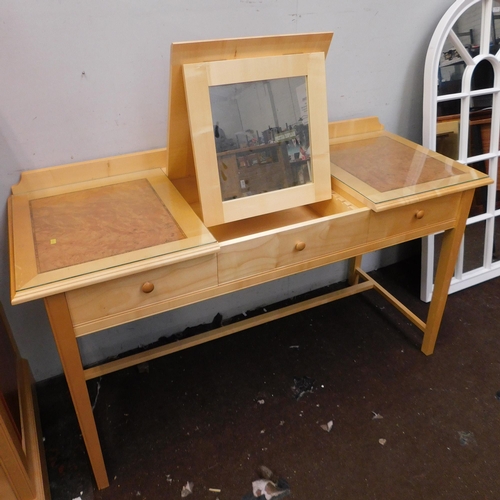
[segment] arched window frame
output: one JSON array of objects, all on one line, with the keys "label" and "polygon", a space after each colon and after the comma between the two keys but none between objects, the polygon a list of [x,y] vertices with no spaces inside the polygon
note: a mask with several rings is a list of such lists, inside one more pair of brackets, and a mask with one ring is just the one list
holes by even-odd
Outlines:
[{"label": "arched window frame", "polygon": [[[495,218],[500,215],[500,210],[496,210],[496,199],[500,129],[500,51],[495,54],[490,53],[491,28],[492,23],[493,0],[457,0],[447,11],[436,28],[428,49],[424,73],[423,119],[423,145],[436,151],[437,104],[441,102],[461,99],[458,161],[469,164],[484,160],[488,166],[487,173],[496,181],[487,188],[487,199],[484,213],[468,218],[467,225],[485,221],[485,234],[483,263],[481,267],[464,272],[464,241],[462,244],[454,274],[450,287],[450,293],[469,287],[500,275],[500,262],[493,262]],[[492,95],[492,110],[489,152],[476,156],[468,156],[470,108],[471,98],[481,95]],[[445,42],[450,39],[466,66],[462,76],[462,87],[460,92],[438,96],[438,81],[441,56]],[[453,28],[462,15],[475,4],[481,4],[481,29],[478,55],[472,57],[460,40]],[[422,254],[421,299],[427,302],[431,300],[434,274],[435,235],[423,239]],[[494,74],[493,87],[482,89],[472,90],[472,76],[478,64],[486,59],[492,66]]]}]

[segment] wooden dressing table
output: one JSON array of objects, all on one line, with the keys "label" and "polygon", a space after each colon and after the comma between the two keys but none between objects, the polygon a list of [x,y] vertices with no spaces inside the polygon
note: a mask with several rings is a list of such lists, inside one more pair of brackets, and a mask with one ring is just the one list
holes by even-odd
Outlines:
[{"label": "wooden dressing table", "polygon": [[[328,130],[331,165],[331,199],[206,228],[201,219],[186,118],[180,110],[182,102],[171,103],[170,117],[177,116],[176,140],[168,139],[175,147],[33,171],[24,171],[9,200],[9,228],[12,304],[17,304],[43,298],[98,487],[103,489],[109,484],[86,384],[87,380],[154,358],[221,337],[300,311],[369,289],[377,289],[423,332],[422,352],[429,355],[433,352],[474,190],[491,182],[488,176],[384,131],[376,117],[329,124]],[[82,367],[77,338],[121,324],[347,259],[352,259],[348,288],[142,353],[86,369]],[[426,322],[417,317],[361,270],[361,257],[366,253],[438,232],[445,231],[430,310]],[[175,52],[172,58],[173,88],[179,81]],[[249,51],[252,42],[242,42]]]}]

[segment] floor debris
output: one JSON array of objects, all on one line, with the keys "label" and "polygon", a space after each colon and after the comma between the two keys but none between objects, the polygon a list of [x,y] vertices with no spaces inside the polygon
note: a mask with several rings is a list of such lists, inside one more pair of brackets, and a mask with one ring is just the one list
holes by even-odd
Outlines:
[{"label": "floor debris", "polygon": [[194,483],[188,481],[185,486],[183,486],[181,493],[181,497],[186,497],[190,494],[194,493],[193,492]]},{"label": "floor debris", "polygon": [[478,444],[473,433],[464,431],[460,431],[458,432],[459,436],[459,441],[462,446],[474,445]]},{"label": "floor debris", "polygon": [[305,376],[301,377],[294,378],[294,386],[292,386],[293,395],[296,400],[299,400],[304,394],[308,392],[312,392],[314,387],[314,379],[309,377]]},{"label": "floor debris", "polygon": [[373,411],[372,410],[373,415],[372,419],[374,420],[379,419],[383,419],[383,416],[378,413],[377,413]]},{"label": "floor debris", "polygon": [[92,405],[92,410],[96,410],[95,409],[99,396],[101,387],[101,383],[102,377],[100,377],[97,382],[96,385],[96,393],[94,401]]},{"label": "floor debris", "polygon": [[290,488],[288,482],[282,478],[278,478],[267,466],[260,466],[258,470],[259,479],[252,482],[252,492],[244,496],[241,500],[253,500],[256,498],[259,500],[279,500],[289,495],[290,495]]},{"label": "floor debris", "polygon": [[386,444],[387,440],[386,442],[386,439],[381,438],[380,440],[379,438],[379,442],[382,446]]},{"label": "floor debris", "polygon": [[321,428],[327,432],[330,432],[333,426],[333,421],[331,420],[326,424],[321,425]]},{"label": "floor debris", "polygon": [[259,498],[264,498],[267,500],[283,498],[289,494],[289,490],[281,488],[276,484],[269,480],[261,479],[252,482],[253,493],[254,497]]}]

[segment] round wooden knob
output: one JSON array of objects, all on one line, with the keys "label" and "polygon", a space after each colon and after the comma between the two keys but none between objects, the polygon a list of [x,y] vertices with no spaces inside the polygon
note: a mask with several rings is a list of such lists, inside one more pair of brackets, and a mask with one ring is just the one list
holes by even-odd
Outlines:
[{"label": "round wooden knob", "polygon": [[142,286],[141,288],[144,293],[151,293],[154,289],[154,284],[150,282],[145,282]]},{"label": "round wooden knob", "polygon": [[295,246],[295,250],[300,251],[304,250],[306,246],[306,243],[301,241],[298,241]]},{"label": "round wooden knob", "polygon": [[424,210],[419,210],[415,213],[415,217],[418,219],[422,219],[424,215]]}]

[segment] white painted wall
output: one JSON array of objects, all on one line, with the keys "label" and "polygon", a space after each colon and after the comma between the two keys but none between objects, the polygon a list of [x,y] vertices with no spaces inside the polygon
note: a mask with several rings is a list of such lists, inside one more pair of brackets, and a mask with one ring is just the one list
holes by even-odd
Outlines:
[{"label": "white painted wall", "polygon": [[[332,30],[335,34],[327,61],[329,121],[372,115],[377,115],[389,131],[420,142],[423,64],[428,43],[436,25],[453,0],[420,0],[416,2],[392,0],[124,0],[119,2],[110,0],[2,0],[0,7],[0,297],[23,356],[28,357],[37,381],[60,373],[61,369],[42,302],[10,307],[6,203],[11,184],[18,183],[20,171],[161,147],[166,143],[166,117],[170,43],[177,41]],[[345,264],[338,264],[320,272],[316,271],[251,290],[86,337],[81,344],[84,362],[92,362],[211,319],[219,311],[227,316],[345,278]],[[371,256],[368,268],[384,265],[398,258],[398,249]]]}]

